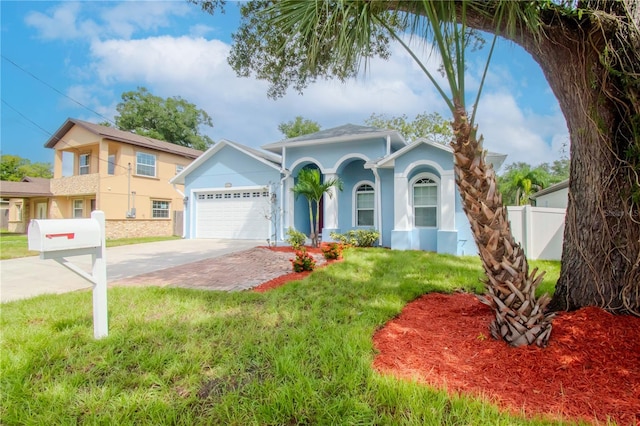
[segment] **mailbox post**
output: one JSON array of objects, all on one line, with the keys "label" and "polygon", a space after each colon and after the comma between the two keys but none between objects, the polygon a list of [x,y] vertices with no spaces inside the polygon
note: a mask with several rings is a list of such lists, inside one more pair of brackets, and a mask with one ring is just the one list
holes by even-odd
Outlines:
[{"label": "mailbox post", "polygon": [[[93,211],[90,219],[64,219],[32,220],[28,229],[28,240],[29,250],[40,251],[40,259],[52,259],[93,284],[93,305],[94,337],[97,339],[108,336],[107,283],[106,252],[105,237],[105,214],[101,211]],[[66,257],[82,255],[90,254],[92,259],[92,274],[88,273],[67,260]]]}]

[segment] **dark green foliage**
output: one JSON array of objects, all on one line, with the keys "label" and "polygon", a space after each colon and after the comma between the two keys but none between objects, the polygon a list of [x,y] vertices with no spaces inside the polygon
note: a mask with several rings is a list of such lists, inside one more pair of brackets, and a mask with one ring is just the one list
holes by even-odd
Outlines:
[{"label": "dark green foliage", "polygon": [[385,115],[374,113],[364,122],[369,126],[385,129],[391,129],[396,130],[407,140],[413,142],[421,138],[425,138],[445,145],[449,143],[453,136],[450,120],[446,120],[438,112],[430,113],[425,113],[417,114],[411,122],[405,114],[394,117],[389,117]]},{"label": "dark green foliage", "polygon": [[214,127],[211,118],[204,110],[198,109],[195,105],[177,96],[165,99],[151,94],[145,87],[141,87],[136,91],[130,91],[122,94],[122,101],[116,107],[119,114],[115,118],[116,127],[122,130],[134,131],[138,134],[192,148],[202,150],[206,150],[214,141],[208,136],[200,133],[200,126]]},{"label": "dark green foliage", "polygon": [[32,177],[53,178],[52,167],[50,163],[31,163],[31,161],[22,157],[13,155],[0,155],[0,180],[9,181],[21,181],[26,176]]},{"label": "dark green foliage", "polygon": [[296,116],[294,120],[288,122],[284,122],[279,124],[278,129],[286,138],[292,138],[300,136],[314,133],[320,131],[321,127],[317,122],[307,119],[305,119],[301,116]]}]

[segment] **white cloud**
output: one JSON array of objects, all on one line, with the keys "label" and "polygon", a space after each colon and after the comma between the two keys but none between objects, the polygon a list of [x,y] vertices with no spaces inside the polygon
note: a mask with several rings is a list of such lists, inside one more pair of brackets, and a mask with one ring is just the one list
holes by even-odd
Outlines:
[{"label": "white cloud", "polygon": [[[84,40],[89,41],[107,37],[118,37],[128,39],[137,31],[154,31],[171,25],[170,17],[175,16],[184,16],[192,10],[186,3],[182,3],[158,1],[128,1],[119,3],[112,7],[107,3],[93,2],[62,2],[49,10],[47,14],[40,12],[31,12],[26,15],[25,21],[28,25],[38,30],[40,37],[50,40]],[[85,17],[88,15],[94,16],[97,20]]]},{"label": "white cloud", "polygon": [[80,3],[69,2],[63,3],[58,7],[53,10],[51,16],[38,12],[31,12],[26,15],[25,21],[28,26],[34,27],[40,32],[40,36],[46,39],[57,39],[68,40],[78,38],[81,34],[80,27],[76,19],[81,7]]},{"label": "white cloud", "polygon": [[[319,122],[324,129],[346,123],[362,124],[371,113],[406,114],[411,118],[419,113],[437,111],[446,117],[450,115],[443,102],[422,71],[409,56],[397,45],[392,46],[393,53],[390,60],[373,59],[368,73],[344,84],[337,81],[320,81],[312,85],[301,95],[291,91],[281,99],[274,101],[267,98],[267,83],[250,78],[238,78],[226,61],[230,46],[220,41],[188,36],[175,37],[163,36],[133,40],[115,39],[93,42],[91,46],[92,67],[102,85],[109,87],[117,84],[144,86],[159,97],[180,96],[208,112],[212,116],[215,128],[203,130],[215,140],[225,138],[253,146],[258,146],[281,139],[281,135],[277,129],[278,124],[299,115]],[[518,102],[518,94],[505,90],[513,90],[515,79],[503,66],[491,72],[489,84],[482,98],[477,120],[481,132],[485,137],[485,148],[507,154],[507,162],[524,161],[533,164],[552,161],[560,156],[560,149],[567,136],[565,121],[559,112],[542,115],[523,109]],[[424,62],[433,73],[440,66],[438,57],[432,57]],[[501,81],[503,89],[496,89]],[[444,82],[436,72],[440,83]]]},{"label": "white cloud", "polygon": [[523,111],[516,101],[513,95],[505,92],[492,92],[484,95],[481,99],[477,117],[479,133],[484,135],[484,147],[489,150],[509,155],[505,163],[524,162],[535,165],[545,162],[550,162],[561,157],[561,141],[566,141],[568,134],[563,116],[558,112],[548,115],[539,115],[529,111]]}]

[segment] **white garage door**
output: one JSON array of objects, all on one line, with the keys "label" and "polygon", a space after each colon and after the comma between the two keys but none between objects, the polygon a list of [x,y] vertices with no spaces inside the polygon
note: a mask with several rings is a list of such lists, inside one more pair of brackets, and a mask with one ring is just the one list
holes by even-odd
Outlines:
[{"label": "white garage door", "polygon": [[196,238],[214,238],[266,240],[269,236],[269,220],[264,217],[270,209],[269,192],[261,188],[249,189],[221,190],[203,192],[196,195]]}]

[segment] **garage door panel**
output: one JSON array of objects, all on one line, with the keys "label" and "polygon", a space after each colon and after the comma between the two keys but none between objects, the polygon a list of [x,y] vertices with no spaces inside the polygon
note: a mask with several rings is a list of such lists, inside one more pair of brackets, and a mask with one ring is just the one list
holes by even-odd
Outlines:
[{"label": "garage door panel", "polygon": [[[269,200],[260,187],[250,192],[251,196],[246,196],[247,192],[233,192],[226,190],[215,191],[198,194],[196,202],[196,238],[263,239],[269,238],[269,222],[265,217],[270,205]],[[233,198],[235,194],[241,194],[240,197]],[[226,194],[230,195],[224,199]]]}]

